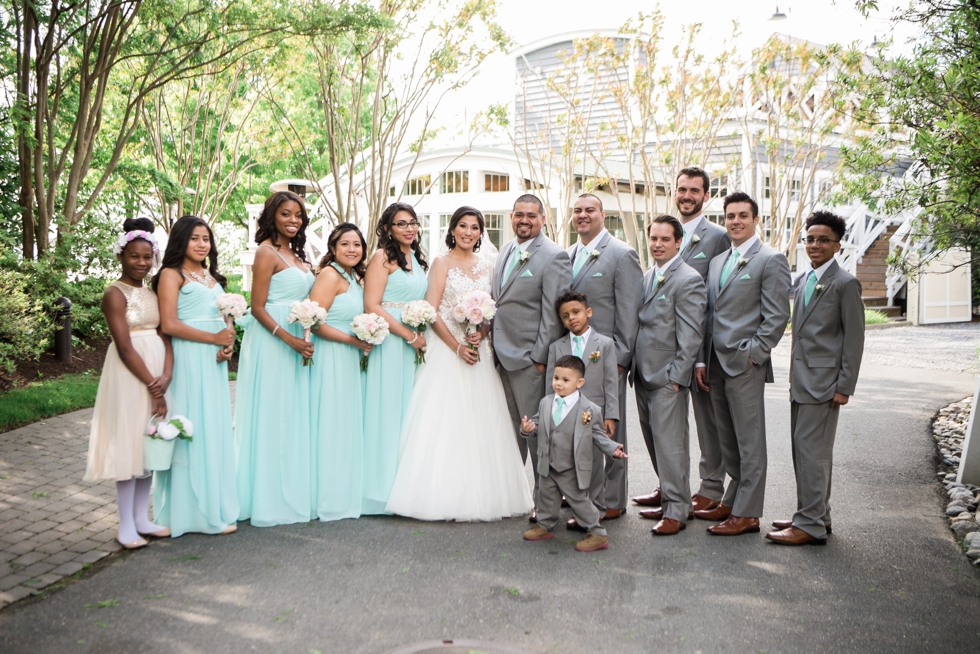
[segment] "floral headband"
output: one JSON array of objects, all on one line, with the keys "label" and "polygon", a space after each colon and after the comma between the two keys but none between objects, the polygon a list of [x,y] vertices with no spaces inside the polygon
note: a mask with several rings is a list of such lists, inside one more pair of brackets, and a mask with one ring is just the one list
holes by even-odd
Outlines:
[{"label": "floral headband", "polygon": [[147,241],[151,244],[153,254],[157,254],[159,250],[157,243],[152,234],[143,230],[133,230],[121,235],[114,245],[114,254],[118,256],[121,254],[126,245],[136,239],[142,239]]}]

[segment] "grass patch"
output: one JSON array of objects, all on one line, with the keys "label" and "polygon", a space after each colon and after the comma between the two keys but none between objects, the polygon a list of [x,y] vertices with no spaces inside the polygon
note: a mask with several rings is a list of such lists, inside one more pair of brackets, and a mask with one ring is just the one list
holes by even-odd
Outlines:
[{"label": "grass patch", "polygon": [[229,377],[229,381],[236,381],[237,379],[237,371],[229,371],[228,375]]},{"label": "grass patch", "polygon": [[886,314],[880,311],[872,309],[865,309],[865,321],[866,325],[882,324],[890,322]]},{"label": "grass patch", "polygon": [[35,422],[50,417],[77,410],[94,406],[99,380],[99,374],[96,370],[83,373],[70,374],[55,379],[35,382],[0,395],[0,432],[7,431],[15,427]]}]

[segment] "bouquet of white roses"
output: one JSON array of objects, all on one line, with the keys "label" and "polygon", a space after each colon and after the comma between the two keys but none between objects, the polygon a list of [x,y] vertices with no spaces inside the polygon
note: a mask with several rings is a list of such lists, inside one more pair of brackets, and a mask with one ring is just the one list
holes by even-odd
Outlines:
[{"label": "bouquet of white roses", "polygon": [[229,329],[233,329],[233,320],[243,317],[248,308],[247,302],[242,295],[231,293],[223,293],[217,297],[216,302],[218,313],[223,316]]},{"label": "bouquet of white roses", "polygon": [[[352,333],[360,340],[375,345],[382,343],[389,334],[389,325],[387,321],[376,314],[372,313],[364,313],[355,317],[351,323]],[[362,352],[360,360],[360,368],[362,372],[367,371],[368,361],[368,353]]]},{"label": "bouquet of white roses", "polygon": [[[306,300],[293,302],[290,308],[290,312],[287,318],[287,323],[298,323],[304,328],[304,339],[307,343],[311,341],[311,331],[313,327],[325,322],[327,317],[327,311],[321,307],[317,302],[307,299]],[[312,359],[304,357],[303,365],[306,366],[312,365]]]},{"label": "bouquet of white roses", "polygon": [[[459,323],[467,323],[467,331],[470,324],[477,330],[484,321],[492,319],[496,311],[496,304],[491,295],[483,291],[475,290],[461,296],[453,308],[453,319]],[[471,350],[478,350],[471,343],[466,343]]]},{"label": "bouquet of white roses", "polygon": [[[408,302],[402,312],[402,322],[409,326],[417,329],[420,333],[426,331],[428,324],[434,323],[437,318],[436,310],[427,302],[423,300]],[[425,352],[421,349],[417,349],[415,359],[415,364],[418,365],[425,362]]]}]

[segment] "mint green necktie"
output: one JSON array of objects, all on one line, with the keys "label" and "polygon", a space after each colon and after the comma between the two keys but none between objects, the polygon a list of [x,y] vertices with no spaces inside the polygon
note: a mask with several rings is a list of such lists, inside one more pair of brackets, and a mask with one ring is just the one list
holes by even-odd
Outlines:
[{"label": "mint green necktie", "polygon": [[562,417],[562,413],[564,405],[564,401],[562,397],[557,397],[556,400],[555,407],[553,411],[553,417],[554,425],[557,426],[561,421]]},{"label": "mint green necktie", "polygon": [[682,242],[678,254],[682,254],[686,249],[689,242],[690,237],[689,233],[685,230],[683,234]]},{"label": "mint green necktie", "polygon": [[808,305],[811,299],[817,283],[817,279],[815,271],[811,270],[809,273],[805,286],[804,302],[804,306]]},{"label": "mint green necktie", "polygon": [[584,349],[584,336],[576,336],[572,335],[573,347],[573,355],[583,359]]},{"label": "mint green necktie", "polygon": [[521,250],[516,244],[514,249],[503,278],[501,285],[502,286],[506,283],[513,271],[521,255]]},{"label": "mint green necktie", "polygon": [[733,248],[732,254],[726,263],[722,271],[720,279],[720,288],[723,288],[728,278],[734,269],[736,265],[739,255],[737,248]]},{"label": "mint green necktie", "polygon": [[589,255],[584,247],[580,246],[577,252],[577,254],[573,269],[573,278],[576,278],[588,257]]}]

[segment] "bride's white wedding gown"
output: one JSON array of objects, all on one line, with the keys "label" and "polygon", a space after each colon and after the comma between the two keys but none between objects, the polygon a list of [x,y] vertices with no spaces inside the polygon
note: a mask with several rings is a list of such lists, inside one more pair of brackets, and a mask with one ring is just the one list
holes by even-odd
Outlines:
[{"label": "bride's white wedding gown", "polygon": [[[403,425],[397,474],[386,508],[387,512],[425,520],[490,521],[529,513],[533,506],[524,467],[515,438],[503,389],[494,365],[489,339],[485,339],[479,349],[480,361],[472,366],[465,363],[430,329],[427,333],[426,363],[419,367],[410,404]],[[452,310],[459,297],[473,290],[490,291],[491,264],[484,260],[472,271],[474,279],[456,267],[449,271],[443,296],[437,309],[445,324],[458,341],[465,343],[465,326],[452,320]]]}]

